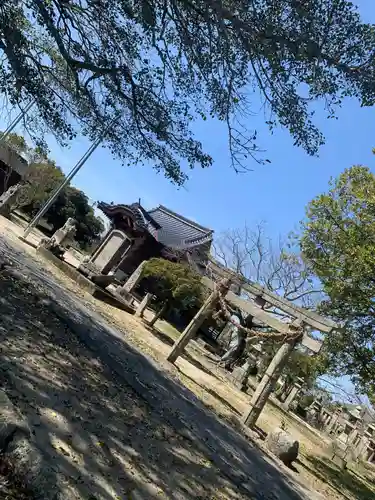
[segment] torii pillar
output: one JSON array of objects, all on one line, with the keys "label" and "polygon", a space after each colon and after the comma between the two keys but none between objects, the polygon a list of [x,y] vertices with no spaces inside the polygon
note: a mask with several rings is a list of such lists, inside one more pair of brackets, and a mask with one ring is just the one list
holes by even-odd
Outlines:
[{"label": "torii pillar", "polygon": [[[282,371],[286,364],[291,353],[295,347],[301,340],[301,337],[297,337],[284,343],[283,343],[275,355],[262,378],[257,387],[252,397],[248,410],[243,414],[242,419],[243,423],[250,427],[254,427],[266,403],[280,376]],[[290,329],[293,331],[301,328],[301,322],[297,321],[290,325]]]}]

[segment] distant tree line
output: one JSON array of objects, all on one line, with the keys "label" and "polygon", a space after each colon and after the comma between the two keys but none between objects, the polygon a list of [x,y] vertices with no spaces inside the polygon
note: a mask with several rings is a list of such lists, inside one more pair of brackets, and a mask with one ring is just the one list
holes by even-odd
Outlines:
[{"label": "distant tree line", "polygon": [[[17,209],[28,216],[33,217],[49,198],[54,190],[63,182],[65,175],[55,161],[48,157],[48,152],[42,149],[30,147],[22,136],[13,133],[8,138],[8,144],[29,162],[29,167],[26,174],[23,185],[11,209]],[[83,250],[89,248],[98,238],[105,228],[101,219],[96,216],[85,193],[78,189],[68,185],[60,194],[45,215],[44,219],[52,226],[54,231],[63,225],[69,217],[73,217],[77,222],[76,241]]]}]

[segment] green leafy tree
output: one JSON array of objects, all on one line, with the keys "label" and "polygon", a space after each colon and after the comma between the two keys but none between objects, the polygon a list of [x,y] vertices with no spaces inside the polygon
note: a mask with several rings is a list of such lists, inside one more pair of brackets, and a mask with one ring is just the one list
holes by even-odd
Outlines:
[{"label": "green leafy tree", "polygon": [[30,148],[27,143],[24,137],[15,133],[11,133],[7,136],[6,141],[6,143],[15,151],[19,154],[23,156],[27,156],[30,150]]},{"label": "green leafy tree", "polygon": [[[180,166],[183,159],[188,166],[209,167],[213,160],[191,133],[191,122],[197,118],[213,117],[227,125],[233,167],[238,171],[248,168],[247,159],[254,158],[260,162],[257,143],[257,132],[246,127],[246,116],[253,112],[250,103],[260,96],[267,110],[267,123],[271,130],[279,125],[289,130],[296,145],[303,147],[310,154],[315,154],[324,139],[313,122],[315,102],[321,100],[331,117],[344,96],[356,97],[363,106],[374,105],[375,33],[373,25],[362,23],[355,6],[348,0],[228,0],[144,1],[106,0],[2,0],[0,14],[0,49],[1,53],[0,86],[10,102],[21,107],[30,100],[35,100],[35,113],[27,116],[33,120],[29,130],[36,136],[39,124],[45,124],[62,142],[71,140],[80,130],[92,139],[105,134],[105,143],[115,155],[130,163],[144,161],[152,164],[175,182],[182,184],[186,177]],[[117,118],[116,124],[106,130],[112,118]]]},{"label": "green leafy tree", "polygon": [[26,210],[35,212],[36,209],[41,207],[48,199],[53,191],[63,182],[65,176],[62,171],[52,160],[46,159],[45,161],[30,164],[24,177],[24,184],[20,190],[14,205],[13,204],[13,209],[20,208]]},{"label": "green leafy tree", "polygon": [[48,150],[46,147],[42,147],[40,144],[35,147],[31,147],[27,142],[23,136],[16,133],[9,133],[6,138],[6,143],[15,151],[20,155],[24,157],[30,164],[36,163],[47,160]]},{"label": "green leafy tree", "polygon": [[323,375],[326,371],[327,367],[324,356],[319,355],[315,356],[310,355],[300,350],[294,350],[291,355],[285,368],[282,373],[286,377],[288,384],[292,384],[298,376],[305,381],[305,386],[310,388],[314,386],[319,376]]},{"label": "green leafy tree", "polygon": [[76,233],[75,240],[78,242],[82,249],[86,249],[91,246],[94,241],[97,240],[105,228],[100,218],[96,217],[93,209],[89,204],[87,196],[81,191],[69,185],[58,197],[47,212],[45,216],[47,222],[51,224],[55,230],[61,227],[70,216],[76,220]]},{"label": "green leafy tree", "polygon": [[[30,162],[24,179],[25,183],[22,187],[12,208],[21,210],[33,217],[49,198],[52,193],[63,181],[65,176],[60,167],[56,166],[55,162],[47,157],[47,149],[38,146],[34,148],[28,144],[23,136],[13,133],[7,137],[7,144]],[[47,212],[45,218],[56,230],[62,226],[69,217],[73,217],[77,222],[76,240],[83,249],[90,247],[98,238],[105,228],[101,219],[96,217],[93,209],[89,204],[87,196],[81,191],[68,185],[60,194]]]},{"label": "green leafy tree", "polygon": [[344,326],[340,331],[328,336],[325,342],[327,357],[335,375],[349,375],[359,390],[373,397],[375,393],[375,217],[375,176],[367,167],[355,166],[346,170],[336,179],[331,181],[330,190],[314,199],[308,206],[306,219],[303,223],[303,236],[301,242],[303,253],[322,283],[328,298],[319,306],[322,312],[331,316]]},{"label": "green leafy tree", "polygon": [[164,311],[168,308],[180,311],[186,311],[201,305],[204,291],[201,282],[201,276],[192,269],[186,264],[173,262],[160,258],[153,258],[148,261],[144,267],[142,275],[146,282],[145,286],[147,290],[155,295],[159,304],[164,306]]},{"label": "green leafy tree", "polygon": [[29,206],[40,207],[49,197],[52,192],[64,179],[64,175],[61,169],[57,167],[54,161],[48,158],[47,151],[39,146],[35,147],[31,147],[27,142],[23,136],[15,133],[10,133],[6,139],[7,144],[16,152],[27,160],[29,165],[25,175],[23,179],[24,183],[17,196],[12,208],[15,209]]},{"label": "green leafy tree", "polygon": [[[290,387],[297,378],[302,378],[304,381],[304,389],[310,389],[316,386],[318,378],[327,372],[328,366],[326,356],[324,353],[317,355],[312,355],[303,348],[300,347],[292,351],[292,352],[288,359],[287,363],[282,372],[284,383],[283,392],[289,387]],[[280,346],[280,344],[274,343],[263,343],[263,352],[267,354],[269,361],[273,358]]]}]

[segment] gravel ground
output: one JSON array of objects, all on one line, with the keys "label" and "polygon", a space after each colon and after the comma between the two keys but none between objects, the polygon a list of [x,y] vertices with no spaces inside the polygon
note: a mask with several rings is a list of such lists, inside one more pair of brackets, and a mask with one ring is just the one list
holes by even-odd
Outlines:
[{"label": "gravel ground", "polygon": [[201,452],[197,450],[190,438],[180,435],[143,401],[131,388],[78,341],[76,337],[62,321],[51,312],[49,300],[40,297],[31,283],[27,286],[16,277],[2,275],[0,281],[0,328],[1,356],[0,375],[2,384],[30,422],[38,443],[54,467],[68,499],[99,499],[126,498],[130,494],[151,498],[159,495],[164,498],[211,498],[234,499],[244,498]]},{"label": "gravel ground", "polygon": [[[27,416],[35,431],[36,438],[45,452],[66,492],[66,498],[98,499],[127,498],[184,498],[236,499],[241,498],[291,500],[314,498],[313,493],[305,492],[254,446],[218,420],[187,390],[160,371],[146,358],[127,345],[122,334],[104,326],[98,315],[86,310],[79,299],[56,284],[40,265],[20,250],[20,245],[7,239],[0,240],[1,252],[14,259],[22,275],[2,276],[0,292],[1,381],[6,385],[9,394]],[[81,327],[86,328],[87,338],[83,344],[51,303],[51,297],[53,302],[59,303]],[[96,355],[86,346],[88,338],[95,347]]]},{"label": "gravel ground", "polygon": [[13,469],[11,465],[7,462],[0,455],[0,500],[34,500],[34,498],[30,491],[28,491],[22,483],[22,481],[14,477]]}]

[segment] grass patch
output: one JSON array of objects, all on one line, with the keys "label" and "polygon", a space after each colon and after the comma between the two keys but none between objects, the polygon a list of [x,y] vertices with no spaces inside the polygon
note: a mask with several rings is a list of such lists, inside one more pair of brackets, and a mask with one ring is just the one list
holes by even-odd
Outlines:
[{"label": "grass patch", "polygon": [[167,322],[163,320],[159,320],[157,323],[157,327],[156,329],[160,331],[162,333],[168,336],[171,340],[175,341],[180,337],[181,333],[181,332],[177,330],[177,329]]},{"label": "grass patch", "polygon": [[[306,457],[311,467],[310,471],[317,477],[328,484],[333,488],[341,495],[349,500],[373,500],[375,497],[375,488],[373,483],[371,483],[369,479],[361,475],[350,468],[343,470],[339,469],[329,458],[325,457],[310,456]],[[303,467],[308,467],[305,463]]]}]

